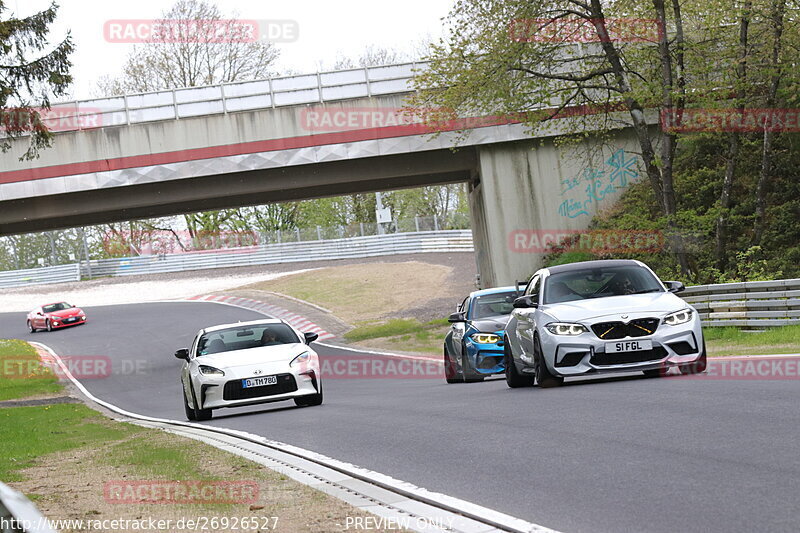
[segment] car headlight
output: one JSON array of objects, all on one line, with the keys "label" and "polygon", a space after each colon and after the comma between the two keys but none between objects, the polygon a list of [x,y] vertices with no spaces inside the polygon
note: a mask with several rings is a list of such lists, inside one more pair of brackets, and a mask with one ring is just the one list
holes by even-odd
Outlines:
[{"label": "car headlight", "polygon": [[576,336],[588,331],[585,326],[575,323],[567,323],[556,322],[545,325],[545,328],[551,333],[555,335],[572,336]]},{"label": "car headlight", "polygon": [[200,365],[199,370],[201,374],[206,375],[224,376],[226,374],[221,370],[214,367],[204,365]]},{"label": "car headlight", "polygon": [[676,312],[671,313],[664,318],[664,323],[671,326],[682,324],[687,322],[692,319],[693,312],[691,309],[687,308]]},{"label": "car headlight", "polygon": [[470,338],[477,343],[484,344],[494,344],[499,343],[501,339],[499,335],[491,333],[475,333],[471,335],[470,334]]},{"label": "car headlight", "polygon": [[309,361],[310,357],[310,352],[306,351],[297,356],[290,362],[290,366],[297,364],[307,363]]}]

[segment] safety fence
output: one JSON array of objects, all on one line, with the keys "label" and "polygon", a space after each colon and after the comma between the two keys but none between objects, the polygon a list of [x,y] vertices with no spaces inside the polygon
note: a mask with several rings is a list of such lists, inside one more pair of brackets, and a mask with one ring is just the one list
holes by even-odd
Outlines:
[{"label": "safety fence", "polygon": [[691,286],[679,295],[696,308],[705,326],[732,326],[752,329],[754,328],[800,324],[800,279],[785,279],[787,280],[760,281]]},{"label": "safety fence", "polygon": [[317,241],[290,242],[222,249],[193,251],[184,253],[153,255],[95,260],[74,264],[27,270],[0,272],[0,287],[6,287],[94,278],[174,272],[259,265],[340,259],[352,259],[390,255],[438,252],[473,252],[472,234],[470,230],[446,230],[388,234]]}]

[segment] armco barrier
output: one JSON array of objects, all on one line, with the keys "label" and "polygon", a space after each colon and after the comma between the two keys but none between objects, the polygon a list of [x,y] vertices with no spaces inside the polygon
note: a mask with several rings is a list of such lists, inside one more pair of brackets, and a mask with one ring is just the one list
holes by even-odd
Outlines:
[{"label": "armco barrier", "polygon": [[800,279],[786,279],[788,280],[761,281],[706,285],[688,287],[680,296],[697,309],[705,326],[730,326],[752,328],[800,324]]},{"label": "armco barrier", "polygon": [[0,287],[20,286],[36,283],[54,283],[92,277],[106,277],[187,271],[231,267],[296,262],[374,257],[388,255],[436,252],[469,252],[474,251],[471,230],[445,230],[377,235],[329,240],[279,243],[240,248],[234,248],[171,254],[118,258],[91,261],[89,269],[85,263],[29,270],[0,272]]},{"label": "armco barrier", "polygon": [[27,285],[55,283],[73,281],[77,281],[81,279],[80,265],[75,264],[68,264],[32,269],[0,272],[0,288]]},{"label": "armco barrier", "polygon": [[26,498],[23,494],[5,485],[0,482],[0,533],[56,533],[31,501]]}]

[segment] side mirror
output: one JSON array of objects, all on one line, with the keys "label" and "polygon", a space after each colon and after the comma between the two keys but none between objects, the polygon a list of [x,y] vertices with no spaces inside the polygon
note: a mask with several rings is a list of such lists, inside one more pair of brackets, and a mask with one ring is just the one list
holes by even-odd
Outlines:
[{"label": "side mirror", "polygon": [[305,332],[304,335],[305,340],[304,338],[306,344],[309,344],[317,340],[319,336],[317,333],[311,332]]},{"label": "side mirror", "polygon": [[513,305],[514,308],[537,308],[539,303],[536,303],[530,295],[526,295],[521,297],[514,300]]},{"label": "side mirror", "polygon": [[179,359],[184,360],[188,360],[189,358],[189,350],[185,348],[184,349],[180,349],[175,352],[174,356]]},{"label": "side mirror", "polygon": [[666,285],[668,291],[672,293],[677,293],[685,291],[685,286],[682,282],[678,281],[667,281],[663,283]]},{"label": "side mirror", "polygon": [[457,312],[450,314],[448,317],[448,322],[451,323],[455,323],[464,322],[466,321],[464,312]]}]

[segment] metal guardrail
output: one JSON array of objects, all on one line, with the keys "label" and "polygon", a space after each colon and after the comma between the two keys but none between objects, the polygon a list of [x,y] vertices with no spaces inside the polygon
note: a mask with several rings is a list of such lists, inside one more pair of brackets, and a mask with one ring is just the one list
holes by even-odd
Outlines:
[{"label": "metal guardrail", "polygon": [[681,297],[696,308],[705,326],[728,326],[752,328],[800,324],[800,279],[786,279],[788,280],[761,281],[705,285],[687,287]]},{"label": "metal guardrail", "polygon": [[33,503],[21,493],[0,482],[0,533],[55,533],[48,521],[38,510]]},{"label": "metal guardrail", "polygon": [[[0,272],[0,287],[20,286],[36,283],[55,283],[61,281],[74,281],[82,278],[148,274],[282,263],[374,257],[388,255],[440,252],[474,251],[471,230],[444,230],[389,234],[326,240],[277,243],[238,248],[232,248],[169,254],[94,260],[87,266],[86,262],[38,269]],[[34,271],[38,272],[37,276],[30,275]]]},{"label": "metal guardrail", "polygon": [[20,286],[21,285],[29,285],[55,283],[73,281],[79,281],[81,274],[80,266],[77,264],[67,264],[48,267],[11,271],[0,272],[0,288]]},{"label": "metal guardrail", "polygon": [[407,92],[411,91],[408,82],[413,78],[415,70],[427,62],[409,62],[396,64],[289,76],[250,81],[149,92],[68,102],[60,102],[52,105],[58,112],[52,130],[59,131],[59,123],[73,124],[70,130],[87,129],[165,120],[175,120],[197,116],[316,103]]}]

